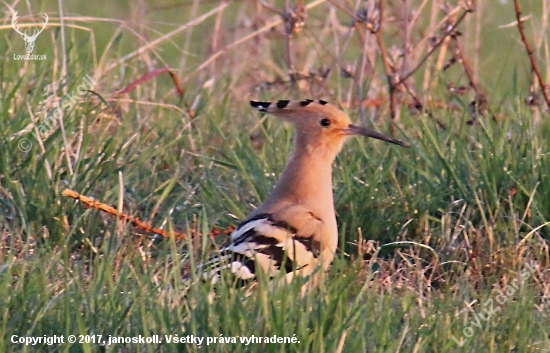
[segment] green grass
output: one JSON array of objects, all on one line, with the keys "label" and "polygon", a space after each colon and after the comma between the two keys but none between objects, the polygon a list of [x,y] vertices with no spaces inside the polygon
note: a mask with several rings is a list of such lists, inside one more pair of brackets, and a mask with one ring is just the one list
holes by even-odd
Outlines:
[{"label": "green grass", "polygon": [[[287,87],[255,88],[277,74],[266,63],[238,65],[238,54],[223,56],[215,70],[187,75],[210,55],[200,38],[214,23],[214,17],[192,31],[187,65],[179,67],[186,32],[153,48],[153,69],[168,65],[177,71],[185,91],[183,98],[175,95],[173,82],[166,73],[143,83],[122,98],[113,94],[152,70],[145,55],[116,65],[123,56],[145,44],[128,30],[119,35],[113,22],[75,21],[97,35],[74,28],[66,29],[67,76],[60,80],[61,60],[48,45],[61,50],[61,32],[54,26],[38,38],[36,53],[47,53],[49,60],[24,62],[10,59],[24,52],[22,40],[9,29],[3,32],[0,72],[0,351],[121,352],[258,352],[544,352],[550,347],[548,244],[550,237],[550,125],[543,110],[537,124],[534,111],[522,103],[526,85],[522,64],[490,73],[493,57],[483,57],[483,83],[512,82],[489,90],[491,113],[468,126],[467,98],[446,96],[447,81],[464,80],[460,73],[450,72],[431,93],[435,99],[459,106],[459,110],[432,108],[433,115],[447,126],[443,130],[429,114],[413,114],[403,105],[395,136],[412,144],[409,150],[373,140],[351,139],[335,162],[333,177],[340,238],[338,254],[324,283],[300,297],[301,281],[270,289],[264,280],[250,296],[226,283],[216,288],[215,300],[209,302],[210,285],[196,281],[191,285],[182,278],[227,239],[227,235],[209,236],[212,229],[227,229],[264,200],[274,184],[292,148],[292,128],[271,117],[262,116],[248,108],[247,97],[269,99],[308,97],[324,90],[317,86],[294,93]],[[191,230],[202,235],[183,241],[168,240],[152,244],[148,234],[61,196],[65,187],[93,197],[169,231]],[[104,347],[91,343],[27,346],[10,342],[13,335],[24,336],[91,335],[126,337],[159,335],[164,344],[123,343]],[[62,97],[76,89],[87,73],[98,81],[93,91],[78,97],[78,103],[64,112],[63,127],[53,123],[42,146],[31,134],[29,106],[39,127]],[[537,270],[485,321],[488,300],[496,307],[499,290],[510,284],[532,260]],[[231,3],[222,22],[232,40],[243,35],[243,9]],[[238,343],[168,344],[164,335],[235,338]],[[326,84],[336,97],[345,97],[355,84],[338,73]],[[296,337],[297,343],[240,343],[240,337]],[[83,15],[110,17],[111,7],[74,9],[71,3],[67,8]],[[271,42],[269,58],[283,58],[282,41],[262,37],[263,45]],[[390,126],[384,109],[375,111],[376,128],[388,132]],[[241,48],[241,55],[255,55],[252,41]],[[346,55],[356,60],[360,52],[354,41]],[[170,31],[153,21],[144,27],[164,33]],[[56,11],[54,5],[46,2],[33,12]],[[184,23],[168,12],[171,30]],[[20,144],[25,137],[33,144],[28,152],[21,151]],[[356,103],[348,109],[353,120],[360,121]],[[154,12],[151,18],[162,21],[165,9]],[[311,14],[313,24],[322,17],[318,9]],[[58,84],[50,94],[43,95],[46,85]],[[216,5],[199,6],[199,16]],[[102,71],[114,62],[116,69]]]}]

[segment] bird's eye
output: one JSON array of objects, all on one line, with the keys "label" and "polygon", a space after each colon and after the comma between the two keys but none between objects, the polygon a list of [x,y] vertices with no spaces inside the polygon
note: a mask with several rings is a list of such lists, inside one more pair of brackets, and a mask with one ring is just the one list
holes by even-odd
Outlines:
[{"label": "bird's eye", "polygon": [[326,118],[324,118],[320,120],[320,122],[321,126],[326,127],[330,125],[330,120]]}]

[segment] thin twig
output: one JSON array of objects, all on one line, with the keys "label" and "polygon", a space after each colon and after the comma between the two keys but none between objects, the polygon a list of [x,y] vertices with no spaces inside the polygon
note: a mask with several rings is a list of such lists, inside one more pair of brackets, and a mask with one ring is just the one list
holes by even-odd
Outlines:
[{"label": "thin twig", "polygon": [[[229,44],[224,48],[220,50],[212,55],[205,61],[194,70],[189,76],[191,76],[202,70],[210,65],[210,63],[231,49],[267,31],[283,22],[283,18],[278,18],[255,31]],[[306,11],[323,3],[328,0],[315,0],[305,6]]]},{"label": "thin twig", "polygon": [[415,109],[419,111],[424,111],[430,117],[434,119],[439,127],[443,130],[447,130],[447,127],[445,123],[435,116],[434,115],[431,111],[426,108],[425,107],[421,101],[414,93],[409,86],[407,82],[401,82],[400,84],[404,87],[406,92],[410,95],[413,100],[413,104]]},{"label": "thin twig", "polygon": [[[430,68],[432,67],[433,57],[426,65],[426,69],[424,71],[422,88],[423,87],[424,92],[429,90],[429,88],[432,71]],[[437,2],[432,1],[432,4],[430,14],[430,18],[428,28],[435,28],[436,18],[437,14],[439,10]],[[416,48],[417,49],[422,49],[422,51],[428,51],[430,47],[430,43],[429,38],[433,34],[427,33],[425,37],[418,43],[416,45],[413,49],[414,52]],[[430,95],[426,99],[431,100]],[[425,45],[425,49],[424,47],[423,43]]]},{"label": "thin twig", "polygon": [[[368,51],[368,47],[370,36],[367,34],[370,32],[366,32],[363,41],[363,45],[360,63],[359,70],[359,75],[357,79],[358,93],[358,101],[361,102],[365,99],[364,84],[364,79],[367,62]],[[366,114],[364,106],[360,103],[359,109],[361,121],[363,124],[367,124],[366,118]]]},{"label": "thin twig", "polygon": [[[331,0],[328,1],[333,5],[341,9],[346,12],[352,16],[352,20],[342,46],[339,53],[337,58],[333,62],[331,66],[330,66],[324,79],[325,84],[330,77],[333,71],[334,67],[338,65],[340,67],[340,63],[345,50],[351,38],[352,33],[355,28],[355,24],[359,21],[355,15],[356,14],[352,14],[346,10],[340,5],[336,3]],[[358,11],[360,1],[357,1],[356,7],[356,11]]]},{"label": "thin twig", "polygon": [[349,15],[349,16],[353,18],[354,21],[360,21],[360,20],[356,14],[358,9],[358,4],[359,6],[360,2],[357,2],[356,5],[355,13],[352,12],[347,9],[338,2],[333,0],[328,0],[331,4]]},{"label": "thin twig", "polygon": [[452,34],[468,13],[472,11],[471,9],[466,9],[454,24],[440,39],[432,48],[418,63],[415,68],[401,78],[400,81],[405,81],[414,74],[439,47],[445,40],[448,36]]},{"label": "thin twig", "polygon": [[475,55],[473,55],[473,74],[474,80],[478,81],[479,75],[479,63],[481,44],[481,34],[483,18],[482,14],[483,12],[483,2],[479,1],[476,5],[475,27],[474,40],[474,51]]},{"label": "thin twig", "polygon": [[550,109],[550,98],[546,90],[546,86],[543,80],[539,70],[534,59],[533,52],[528,42],[524,31],[520,8],[518,0],[514,0],[515,6],[515,10],[517,21],[518,28],[530,61],[532,69],[536,76],[546,102]]},{"label": "thin twig", "polygon": [[403,8],[403,12],[402,16],[404,24],[403,39],[403,56],[401,68],[401,74],[405,74],[409,63],[410,38],[411,36],[411,22],[409,21],[410,5],[410,0],[404,0]]},{"label": "thin twig", "polygon": [[388,56],[386,47],[383,39],[382,32],[382,23],[384,19],[384,8],[383,1],[380,1],[379,6],[379,16],[378,27],[375,33],[381,52],[384,68],[386,76],[388,82],[388,86],[390,99],[390,115],[392,120],[396,119],[396,108],[395,110],[396,102],[396,85],[393,79],[392,69],[391,69]]},{"label": "thin twig", "polygon": [[285,8],[283,14],[285,33],[287,61],[287,66],[291,83],[291,87],[297,94],[297,83],[295,79],[295,69],[293,61],[293,49],[292,36],[294,29],[295,21],[295,17],[293,12],[291,8],[290,0],[285,0]]},{"label": "thin twig", "polygon": [[458,37],[454,37],[456,43],[459,56],[471,88],[473,89],[476,94],[476,99],[477,109],[475,110],[482,112],[486,111],[488,103],[487,100],[487,96],[481,91],[480,87],[476,84],[473,71],[464,49],[461,41]]}]

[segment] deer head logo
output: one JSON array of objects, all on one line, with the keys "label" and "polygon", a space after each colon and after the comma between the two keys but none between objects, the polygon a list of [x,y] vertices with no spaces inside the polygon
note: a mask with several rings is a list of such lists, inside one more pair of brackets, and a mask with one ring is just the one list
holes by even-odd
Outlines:
[{"label": "deer head logo", "polygon": [[35,29],[32,36],[27,35],[27,29],[23,34],[19,29],[19,27],[16,27],[17,16],[18,12],[16,11],[12,19],[12,26],[16,32],[20,34],[24,40],[25,42],[25,46],[27,54],[31,54],[33,52],[34,48],[35,42],[38,36],[45,28],[48,22],[48,16],[49,15],[45,14],[44,15],[46,21],[42,23],[42,29],[38,30]]}]

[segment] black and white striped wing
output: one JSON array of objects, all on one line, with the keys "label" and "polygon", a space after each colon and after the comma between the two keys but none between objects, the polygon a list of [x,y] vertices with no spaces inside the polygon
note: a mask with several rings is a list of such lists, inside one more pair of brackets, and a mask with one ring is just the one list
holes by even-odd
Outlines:
[{"label": "black and white striped wing", "polygon": [[319,244],[313,240],[313,236],[300,236],[295,228],[285,222],[275,220],[271,214],[262,214],[249,219],[241,224],[232,234],[232,244],[220,250],[220,254],[209,261],[210,269],[205,275],[214,283],[218,281],[221,270],[230,270],[233,276],[242,280],[253,280],[256,276],[257,271],[261,270],[272,278],[277,276],[282,272],[288,274],[294,271],[298,272],[308,266],[314,266],[319,255]]}]

